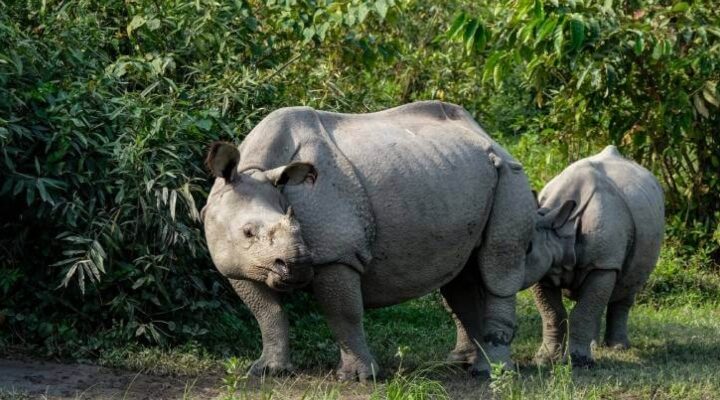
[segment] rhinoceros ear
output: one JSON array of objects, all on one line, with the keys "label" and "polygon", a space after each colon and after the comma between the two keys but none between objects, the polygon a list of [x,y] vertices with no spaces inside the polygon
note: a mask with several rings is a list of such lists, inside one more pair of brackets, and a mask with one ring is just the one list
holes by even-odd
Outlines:
[{"label": "rhinoceros ear", "polygon": [[538,224],[539,226],[544,228],[559,229],[565,225],[571,217],[573,211],[576,207],[577,203],[573,200],[567,200],[559,207],[549,210],[545,208],[539,209],[540,217]]},{"label": "rhinoceros ear", "polygon": [[317,172],[312,164],[301,162],[293,162],[293,163],[267,171],[265,173],[267,177],[275,186],[286,185],[296,185],[308,181],[314,183],[317,177]]},{"label": "rhinoceros ear", "polygon": [[236,146],[232,144],[224,142],[213,142],[210,147],[205,161],[207,168],[212,172],[215,177],[223,178],[227,181],[231,180],[233,173],[239,162],[240,158],[240,154]]}]

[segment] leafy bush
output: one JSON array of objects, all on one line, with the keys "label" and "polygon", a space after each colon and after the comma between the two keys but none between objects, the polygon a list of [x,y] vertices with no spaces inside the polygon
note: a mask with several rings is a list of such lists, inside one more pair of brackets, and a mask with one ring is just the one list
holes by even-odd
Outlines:
[{"label": "leafy bush", "polygon": [[[707,250],[708,259],[719,254],[717,148],[718,15],[710,2],[674,5],[649,1],[612,7],[592,1],[559,3],[524,0],[499,3],[453,0],[439,5],[417,0],[265,0],[234,1],[190,0],[157,1],[69,0],[62,2],[0,0],[0,295],[0,343],[33,344],[51,354],[93,356],[111,341],[173,344],[194,341],[237,353],[257,350],[259,343],[251,318],[209,261],[198,217],[210,184],[201,162],[206,144],[217,139],[238,142],[268,111],[297,104],[349,112],[372,111],[419,99],[440,99],[462,104],[522,160],[537,188],[571,161],[610,141],[623,145],[626,153],[656,169],[664,179],[676,218],[669,232]],[[289,311],[303,313],[307,308],[299,301]]]},{"label": "leafy bush", "polygon": [[[467,65],[477,65],[482,82],[498,88],[519,82],[536,108],[543,111],[530,118],[516,120],[522,131],[538,133],[552,147],[561,150],[569,161],[587,156],[608,143],[618,144],[625,154],[654,169],[664,184],[670,212],[685,214],[685,221],[697,221],[704,226],[703,237],[712,237],[718,223],[720,180],[720,38],[720,14],[715,3],[710,1],[674,2],[657,0],[639,1],[575,1],[507,0],[493,4],[488,2],[476,12],[462,11],[456,17],[444,37],[462,42],[467,53]],[[715,247],[715,256],[720,260],[720,247]]]},{"label": "leafy bush", "polygon": [[[236,141],[269,110],[295,101],[281,79],[285,69],[301,55],[303,46],[310,48],[324,40],[361,45],[373,37],[362,32],[361,24],[386,18],[393,1],[375,2],[374,6],[335,3],[323,8],[307,1],[296,6],[213,1],[131,2],[75,0],[61,3],[13,2],[0,6],[0,169],[1,257],[0,292],[4,296],[1,310],[21,342],[42,343],[49,352],[63,353],[75,348],[88,333],[110,340],[160,342],[201,339],[254,348],[248,316],[209,261],[198,216],[210,183],[200,163],[207,143],[221,138]],[[358,26],[352,37],[345,37],[349,27]],[[103,343],[85,343],[89,352]]]}]

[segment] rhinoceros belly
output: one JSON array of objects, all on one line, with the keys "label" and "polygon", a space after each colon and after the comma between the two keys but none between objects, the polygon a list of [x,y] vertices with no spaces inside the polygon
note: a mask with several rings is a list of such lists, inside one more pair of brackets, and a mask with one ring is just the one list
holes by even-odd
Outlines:
[{"label": "rhinoceros belly", "polygon": [[354,166],[370,200],[375,220],[376,235],[372,247],[372,260],[366,269],[362,280],[364,301],[368,307],[390,305],[425,294],[447,283],[462,270],[474,248],[478,246],[491,206],[493,190],[497,179],[496,170],[487,153],[490,144],[486,138],[451,122],[436,121],[391,126],[381,122],[370,121],[362,126],[362,130],[353,130],[354,124],[345,127],[340,123],[334,127],[334,141]]}]

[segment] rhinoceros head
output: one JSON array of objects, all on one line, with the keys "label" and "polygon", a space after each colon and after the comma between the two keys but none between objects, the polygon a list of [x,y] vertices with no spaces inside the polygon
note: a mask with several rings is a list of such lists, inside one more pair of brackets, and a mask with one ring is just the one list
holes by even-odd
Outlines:
[{"label": "rhinoceros head", "polygon": [[281,191],[282,186],[301,184],[316,173],[313,166],[305,163],[295,163],[265,171],[257,169],[238,170],[240,154],[236,146],[225,143],[213,143],[205,163],[217,178],[201,215],[204,223],[205,233],[212,260],[220,272],[231,279],[245,279],[263,282],[275,290],[287,290],[307,284],[313,277],[310,255],[301,234],[301,229],[287,200]]},{"label": "rhinoceros head", "polygon": [[527,251],[525,264],[526,268],[526,277],[524,288],[542,279],[552,266],[559,266],[568,267],[575,263],[575,254],[573,249],[575,238],[574,231],[575,227],[572,214],[577,204],[574,200],[568,200],[560,206],[552,209],[538,208],[535,227],[530,245]]}]

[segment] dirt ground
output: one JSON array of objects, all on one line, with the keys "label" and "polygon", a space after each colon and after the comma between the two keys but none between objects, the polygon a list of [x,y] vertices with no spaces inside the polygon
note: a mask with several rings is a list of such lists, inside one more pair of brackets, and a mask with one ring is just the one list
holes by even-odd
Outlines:
[{"label": "dirt ground", "polygon": [[52,362],[12,359],[0,359],[0,397],[19,398],[34,398],[67,399],[179,399],[184,397],[201,398],[215,398],[219,393],[220,377],[204,377],[200,379],[160,377],[84,364],[61,364]]},{"label": "dirt ground", "polygon": [[[118,399],[129,400],[162,399],[215,399],[224,396],[222,377],[216,375],[204,376],[200,378],[157,376],[84,364],[65,364],[27,359],[0,359],[0,400],[51,399]],[[265,382],[247,382],[240,390],[244,394],[237,398],[271,398],[281,400],[304,398],[338,398],[346,400],[368,399],[373,391],[373,384],[346,383],[340,384],[328,375],[314,373],[282,378],[275,378]],[[461,375],[443,382],[453,399],[476,398],[479,393],[484,393],[487,387]]]}]

